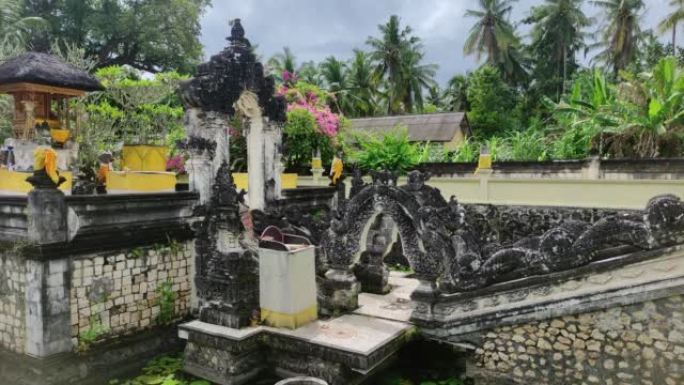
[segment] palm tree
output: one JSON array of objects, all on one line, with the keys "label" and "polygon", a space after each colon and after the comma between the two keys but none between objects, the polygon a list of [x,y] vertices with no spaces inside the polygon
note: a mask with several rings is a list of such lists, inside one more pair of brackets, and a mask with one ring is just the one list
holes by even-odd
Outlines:
[{"label": "palm tree", "polygon": [[603,9],[605,14],[603,18],[608,21],[601,32],[603,38],[590,48],[601,47],[604,49],[596,56],[595,60],[599,60],[611,65],[614,73],[617,75],[619,71],[625,68],[634,59],[638,42],[641,32],[639,23],[644,5],[643,0],[600,0],[591,2],[595,5]]},{"label": "palm tree", "polygon": [[467,95],[468,85],[468,77],[463,75],[455,75],[448,81],[446,89],[444,91],[443,98],[447,110],[452,111],[467,111],[469,108]]},{"label": "palm tree", "polygon": [[402,60],[405,56],[403,52],[409,49],[418,42],[418,38],[411,35],[411,28],[408,26],[401,30],[399,17],[393,14],[387,23],[378,26],[381,34],[381,38],[369,37],[366,42],[372,48],[371,57],[375,64],[374,75],[374,79],[377,85],[384,79],[386,79],[386,83],[384,92],[387,99],[387,112],[391,114],[398,112],[404,93],[404,84],[401,73],[402,67]]},{"label": "palm tree", "polygon": [[517,85],[522,83],[526,78],[525,64],[520,52],[520,38],[515,34],[515,29],[509,20],[509,16],[512,9],[512,3],[517,0],[478,0],[479,10],[466,10],[465,17],[473,17],[478,19],[471,29],[464,45],[464,54],[469,55],[475,54],[478,62],[484,52],[487,56],[486,63],[498,69],[501,73],[503,78],[510,84]]},{"label": "palm tree", "polygon": [[282,53],[278,53],[273,56],[268,60],[267,65],[271,70],[276,78],[282,81],[282,74],[286,71],[292,74],[296,74],[297,65],[296,64],[296,57],[292,52],[289,47],[284,47]]},{"label": "palm tree", "polygon": [[676,44],[676,33],[677,27],[679,22],[684,20],[684,0],[671,0],[670,3],[671,6],[675,7],[675,10],[670,14],[659,24],[658,28],[661,33],[664,33],[668,30],[672,29],[672,46],[674,51]]},{"label": "palm tree", "polygon": [[318,65],[312,61],[307,61],[302,64],[298,69],[297,73],[300,79],[305,82],[311,84],[321,87],[323,83]]},{"label": "palm tree", "polygon": [[[544,4],[532,8],[532,15],[525,22],[534,24],[532,35],[532,49],[538,58],[537,67],[548,68],[555,78],[560,78],[557,91],[557,100],[565,91],[565,83],[568,78],[569,67],[576,68],[576,53],[584,44],[585,35],[581,30],[590,25],[591,21],[582,11],[583,0],[546,0]],[[549,73],[538,74],[542,77],[547,77]]]},{"label": "palm tree", "polygon": [[321,75],[325,82],[328,92],[332,95],[333,109],[337,112],[346,115],[352,115],[354,107],[350,95],[350,85],[348,84],[347,69],[347,64],[333,56],[328,56],[320,65],[320,69]]},{"label": "palm tree", "polygon": [[16,46],[22,46],[27,43],[31,29],[38,29],[46,26],[45,20],[39,17],[29,16],[31,17],[22,17],[22,2],[17,0],[0,0],[0,43],[5,44],[10,44]]},{"label": "palm tree", "polygon": [[509,22],[508,17],[512,9],[512,3],[516,0],[478,0],[480,10],[466,10],[465,17],[474,17],[479,19],[471,29],[464,46],[464,53],[467,55],[475,54],[478,62],[484,52],[487,56],[487,62],[491,65],[495,66],[502,61],[501,55],[503,50],[507,47],[517,42],[513,25]]},{"label": "palm tree", "polygon": [[419,49],[408,49],[403,51],[402,55],[401,80],[402,78],[403,100],[404,108],[406,112],[413,112],[415,107],[421,113],[423,109],[423,90],[428,90],[436,85],[434,78],[437,68],[436,64],[421,64],[424,55]]},{"label": "palm tree", "polygon": [[353,113],[349,116],[372,116],[377,112],[378,106],[375,97],[375,85],[373,79],[373,65],[370,56],[365,52],[358,49],[354,51],[354,56],[350,63],[348,73],[347,71],[350,93],[354,104]]},{"label": "palm tree", "polygon": [[434,106],[440,109],[444,104],[444,93],[437,84],[428,89],[426,97],[425,102]]},{"label": "palm tree", "polygon": [[411,35],[411,28],[407,26],[401,30],[399,19],[396,15],[392,15],[388,23],[380,26],[381,38],[368,37],[367,44],[372,47],[371,58],[375,63],[374,76],[374,82],[378,85],[384,82],[383,87],[378,91],[385,99],[387,113],[392,114],[400,112],[412,112],[414,108],[422,109],[423,97],[422,91],[435,83],[432,79],[436,71],[436,66],[429,64],[422,64],[424,56],[419,38]]}]

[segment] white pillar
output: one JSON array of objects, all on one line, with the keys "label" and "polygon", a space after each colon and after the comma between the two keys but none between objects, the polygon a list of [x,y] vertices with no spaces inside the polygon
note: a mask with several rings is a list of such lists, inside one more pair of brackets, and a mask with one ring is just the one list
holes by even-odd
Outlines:
[{"label": "white pillar", "polygon": [[265,207],[265,187],[264,146],[263,123],[262,119],[255,119],[249,121],[249,128],[247,138],[248,150],[247,148],[248,158],[248,190],[249,206],[251,210],[263,210]]},{"label": "white pillar", "polygon": [[267,194],[268,199],[277,199],[281,198],[281,193],[282,187],[281,178],[282,168],[280,163],[281,159],[280,153],[281,129],[276,125],[268,124],[264,137],[265,137],[264,150],[263,155],[264,159],[265,181],[274,180],[272,195]]},{"label": "white pillar", "polygon": [[265,150],[264,121],[261,109],[259,105],[257,95],[250,91],[243,91],[238,100],[234,105],[235,110],[248,119],[247,143],[248,167],[248,197],[250,210],[264,210],[266,201],[265,196],[265,180],[266,171],[264,162],[265,158]]},{"label": "white pillar", "polygon": [[201,154],[191,154],[190,158],[187,162],[187,169],[189,176],[189,187],[191,191],[195,191],[199,193],[200,204],[207,204],[211,198],[212,192],[212,184],[214,179],[215,173],[213,173],[211,158],[205,153]]}]

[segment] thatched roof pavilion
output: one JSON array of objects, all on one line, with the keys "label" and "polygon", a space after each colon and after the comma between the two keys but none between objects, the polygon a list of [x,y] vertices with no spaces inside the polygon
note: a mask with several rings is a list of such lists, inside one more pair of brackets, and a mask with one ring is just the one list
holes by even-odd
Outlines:
[{"label": "thatched roof pavilion", "polygon": [[[14,97],[15,107],[13,126],[15,139],[31,139],[35,137],[35,126],[47,124],[51,130],[50,134],[56,142],[63,144],[69,137],[70,123],[69,105],[65,99],[81,96],[90,91],[96,91],[104,89],[99,81],[89,74],[65,62],[56,56],[44,53],[34,52],[28,52],[7,60],[0,65],[0,93],[10,94]],[[55,103],[60,111],[52,111]],[[78,129],[78,117],[76,117],[76,126]]]},{"label": "thatched roof pavilion", "polygon": [[27,83],[38,85],[54,87],[75,91],[81,94],[85,92],[102,90],[103,88],[99,81],[89,74],[63,61],[56,56],[44,53],[34,52],[28,52],[10,59],[0,65],[0,91],[7,92],[8,87],[18,84]]}]

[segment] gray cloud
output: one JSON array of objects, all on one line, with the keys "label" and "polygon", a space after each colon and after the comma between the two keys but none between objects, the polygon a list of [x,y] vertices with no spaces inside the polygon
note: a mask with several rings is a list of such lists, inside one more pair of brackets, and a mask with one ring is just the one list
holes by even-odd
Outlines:
[{"label": "gray cloud", "polygon": [[[213,5],[202,18],[202,40],[206,57],[219,51],[226,45],[225,38],[229,32],[228,19],[241,18],[250,41],[258,47],[257,52],[265,59],[280,51],[285,46],[290,47],[300,63],[311,60],[318,62],[331,55],[342,58],[349,58],[354,48],[366,49],[365,42],[368,36],[378,34],[377,24],[385,23],[391,14],[399,15],[403,25],[410,25],[423,42],[426,53],[426,62],[439,64],[437,79],[441,84],[455,74],[475,68],[478,64],[473,57],[465,57],[462,52],[463,43],[474,20],[463,17],[465,10],[475,5],[475,1],[455,0],[261,0],[213,0]],[[644,28],[652,28],[669,11],[662,0],[645,0],[647,10],[642,21]],[[518,21],[529,14],[530,6],[541,4],[541,0],[521,0],[515,4],[512,20]],[[587,5],[587,15],[597,16],[597,10]],[[524,33],[530,28],[521,24],[520,31]]]}]

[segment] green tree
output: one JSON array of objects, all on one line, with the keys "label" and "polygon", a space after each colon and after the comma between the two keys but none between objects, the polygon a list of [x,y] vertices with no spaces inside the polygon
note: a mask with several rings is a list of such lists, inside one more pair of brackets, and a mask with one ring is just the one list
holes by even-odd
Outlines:
[{"label": "green tree", "polygon": [[517,85],[521,84],[526,80],[525,61],[520,52],[521,44],[514,27],[509,20],[509,16],[512,9],[512,4],[517,0],[478,0],[479,9],[468,9],[464,16],[476,18],[476,22],[470,30],[464,46],[464,54],[469,55],[475,54],[478,62],[483,54],[486,54],[486,63],[498,69],[505,80],[510,84]]},{"label": "green tree", "polygon": [[653,31],[649,30],[643,33],[638,46],[638,52],[633,62],[628,68],[629,72],[638,73],[646,71],[652,68],[662,59],[668,56],[674,56],[675,54],[673,47],[670,43],[665,44],[661,42]]},{"label": "green tree", "polygon": [[684,21],[684,0],[671,0],[669,5],[675,8],[673,12],[666,16],[666,18],[659,23],[658,28],[660,33],[665,33],[669,30],[673,31],[672,32],[672,38],[671,43],[673,47],[676,47],[676,37],[677,29],[679,22]]},{"label": "green tree", "polygon": [[447,86],[444,91],[444,100],[447,110],[452,111],[465,111],[469,110],[468,97],[468,76],[460,75],[455,75],[448,81]]},{"label": "green tree", "polygon": [[591,2],[603,10],[604,15],[600,16],[607,22],[600,31],[600,40],[589,48],[600,48],[601,50],[594,59],[602,62],[610,66],[616,76],[619,71],[625,69],[634,59],[637,52],[637,48],[641,33],[640,20],[644,6],[643,0],[600,0]]},{"label": "green tree", "polygon": [[49,47],[50,42],[57,40],[66,44],[74,44],[85,49],[86,55],[96,58],[98,68],[114,65],[127,65],[144,71],[155,72],[174,70],[187,73],[192,71],[202,56],[202,46],[199,40],[200,30],[200,17],[209,4],[209,0],[66,0],[58,1],[24,0],[23,16],[38,16],[48,21],[48,29],[33,29],[32,34],[32,44],[37,47]]},{"label": "green tree", "polygon": [[307,61],[302,64],[299,68],[297,73],[300,79],[305,82],[319,86],[319,87],[323,85],[323,81],[320,70],[318,65],[312,61]]},{"label": "green tree", "polygon": [[583,0],[546,0],[543,4],[532,8],[531,16],[525,20],[526,23],[533,24],[532,39],[530,50],[534,59],[534,78],[541,92],[546,96],[554,95],[555,100],[559,100],[561,95],[565,92],[565,84],[578,67],[576,57],[577,51],[583,47],[585,35],[583,29],[591,24],[589,19],[582,11]]},{"label": "green tree", "polygon": [[403,112],[412,112],[414,107],[422,109],[422,91],[432,85],[431,77],[434,76],[435,66],[422,64],[424,57],[419,37],[413,36],[410,27],[401,28],[398,16],[392,15],[387,23],[379,26],[381,37],[368,37],[367,43],[371,48],[371,59],[375,62],[374,79],[376,84],[383,84],[382,93],[385,99],[387,113],[392,114]]},{"label": "green tree", "polygon": [[502,80],[498,70],[488,65],[484,65],[470,76],[467,94],[470,105],[469,121],[475,135],[481,138],[488,138],[516,128],[516,123],[514,111],[517,103],[517,96],[514,90]]},{"label": "green tree", "polygon": [[292,74],[297,74],[297,69],[296,58],[289,47],[284,47],[282,52],[278,53],[274,55],[267,61],[267,65],[271,68],[275,77],[282,81],[282,74],[286,71]]},{"label": "green tree", "polygon": [[441,110],[445,104],[444,102],[445,100],[444,93],[438,85],[434,85],[427,90],[426,98],[425,99],[426,106],[426,110],[428,106],[434,107],[437,110]]},{"label": "green tree", "polygon": [[353,115],[354,104],[352,100],[351,89],[348,79],[347,70],[347,64],[333,56],[328,56],[320,65],[320,72],[326,87],[331,97],[331,107],[335,112],[347,115]]},{"label": "green tree", "polygon": [[370,56],[365,52],[358,49],[354,51],[354,56],[351,61],[349,66],[349,70],[347,74],[354,106],[352,113],[348,116],[374,116],[378,110],[378,105],[376,99],[376,88],[373,79],[373,66]]},{"label": "green tree", "polygon": [[422,112],[424,103],[423,96],[423,91],[428,90],[437,84],[433,79],[437,70],[437,66],[433,64],[422,64],[424,55],[419,49],[407,49],[402,54],[402,60],[401,75],[403,91],[403,102],[406,113],[415,111]]},{"label": "green tree", "polygon": [[22,2],[19,0],[0,0],[0,44],[16,46],[22,46],[27,42],[31,29],[45,28],[46,24],[44,19],[34,16],[24,16],[22,13]]}]

